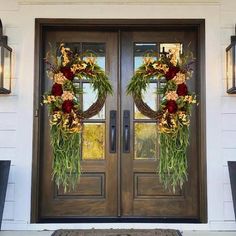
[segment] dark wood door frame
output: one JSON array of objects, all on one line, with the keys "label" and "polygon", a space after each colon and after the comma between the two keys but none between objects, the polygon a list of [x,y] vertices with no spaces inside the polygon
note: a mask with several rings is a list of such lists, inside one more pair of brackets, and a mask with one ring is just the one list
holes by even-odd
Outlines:
[{"label": "dark wood door frame", "polygon": [[[52,29],[98,31],[114,31],[118,32],[121,30],[155,30],[178,29],[180,30],[195,29],[197,33],[198,37],[197,43],[198,47],[197,57],[199,58],[197,75],[199,86],[198,85],[199,91],[196,91],[200,101],[198,121],[200,129],[200,135],[197,137],[200,149],[199,152],[199,164],[198,168],[199,176],[199,194],[200,206],[199,213],[200,217],[199,221],[194,223],[207,223],[207,192],[206,179],[207,175],[206,170],[206,137],[205,130],[206,123],[205,100],[205,20],[201,19],[134,19],[130,20],[126,19],[122,20],[115,19],[111,20],[103,19],[88,19],[44,19],[35,19],[35,70],[34,93],[34,124],[33,147],[32,180],[31,211],[31,222],[36,223],[39,221],[38,210],[40,203],[38,198],[40,189],[39,188],[40,149],[40,120],[41,118],[40,113],[41,93],[42,83],[41,76],[43,69],[43,41],[45,32]],[[168,222],[164,219],[155,219],[155,222],[164,222],[193,223],[193,221],[186,219],[168,219]],[[153,219],[126,219],[125,222],[153,222]],[[99,221],[108,222],[120,222],[119,219],[94,219],[93,222]]]}]

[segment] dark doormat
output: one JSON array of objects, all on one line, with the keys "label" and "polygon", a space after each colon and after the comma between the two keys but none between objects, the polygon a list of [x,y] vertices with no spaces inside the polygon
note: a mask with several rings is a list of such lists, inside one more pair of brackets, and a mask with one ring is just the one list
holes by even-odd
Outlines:
[{"label": "dark doormat", "polygon": [[52,236],[180,236],[182,235],[179,230],[165,229],[155,229],[145,230],[125,229],[115,229],[101,230],[93,229],[91,230],[58,230],[53,233]]}]

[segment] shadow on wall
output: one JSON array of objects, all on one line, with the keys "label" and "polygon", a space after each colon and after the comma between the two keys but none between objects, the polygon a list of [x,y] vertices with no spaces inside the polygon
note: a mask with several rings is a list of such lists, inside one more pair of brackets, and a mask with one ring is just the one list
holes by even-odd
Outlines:
[{"label": "shadow on wall", "polygon": [[7,187],[9,174],[10,166],[11,161],[0,161],[0,229],[1,231],[1,227],[3,212],[4,206],[6,194]]},{"label": "shadow on wall", "polygon": [[230,179],[232,194],[234,208],[235,220],[236,218],[236,161],[228,161],[228,165],[229,171]]}]

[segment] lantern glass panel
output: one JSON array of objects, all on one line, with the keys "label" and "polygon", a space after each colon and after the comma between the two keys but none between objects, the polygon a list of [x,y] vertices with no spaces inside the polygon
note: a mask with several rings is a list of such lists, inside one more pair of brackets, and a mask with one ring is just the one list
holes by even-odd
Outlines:
[{"label": "lantern glass panel", "polygon": [[6,48],[4,46],[3,50],[4,58],[4,68],[3,72],[4,76],[4,82],[3,80],[4,85],[4,89],[5,88],[10,91],[11,87],[11,51],[10,51]]},{"label": "lantern glass panel", "polygon": [[3,48],[4,47],[0,46],[0,90],[3,86]]},{"label": "lantern glass panel", "polygon": [[236,87],[236,44],[234,44],[233,49],[233,56],[231,57],[233,57],[232,61],[233,59],[232,68],[233,66],[232,70],[233,76],[232,74],[233,78],[233,85],[235,89]]},{"label": "lantern glass panel", "polygon": [[235,48],[233,45],[232,48],[231,46],[227,52],[227,90],[232,89],[234,86],[234,81],[233,83],[234,77],[233,79],[234,75],[233,71],[234,69],[233,65],[234,57],[234,48]]},{"label": "lantern glass panel", "polygon": [[2,46],[0,48],[1,53],[0,62],[0,89],[2,93],[10,93],[11,87],[11,50],[6,47]]}]

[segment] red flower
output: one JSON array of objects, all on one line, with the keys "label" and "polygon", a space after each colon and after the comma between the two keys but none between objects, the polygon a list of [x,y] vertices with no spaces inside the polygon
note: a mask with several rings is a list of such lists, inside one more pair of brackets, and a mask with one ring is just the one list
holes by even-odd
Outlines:
[{"label": "red flower", "polygon": [[74,106],[73,101],[69,100],[65,100],[62,105],[62,108],[63,112],[68,113],[70,113]]},{"label": "red flower", "polygon": [[177,92],[178,96],[184,96],[188,94],[188,89],[186,84],[184,83],[180,84],[179,84],[177,88]]},{"label": "red flower", "polygon": [[55,96],[61,96],[63,93],[62,85],[57,83],[54,83],[52,87],[51,94]]},{"label": "red flower", "polygon": [[63,73],[63,74],[68,80],[72,80],[74,78],[74,74],[69,67],[64,67],[59,70]]},{"label": "red flower", "polygon": [[168,71],[167,71],[165,76],[167,80],[169,80],[173,79],[180,70],[178,67],[177,67],[174,66],[170,67]]},{"label": "red flower", "polygon": [[173,100],[169,100],[166,105],[166,109],[167,108],[169,113],[176,113],[178,108],[177,103]]},{"label": "red flower", "polygon": [[155,72],[154,71],[153,69],[149,69],[146,71],[149,76],[151,74]]}]

